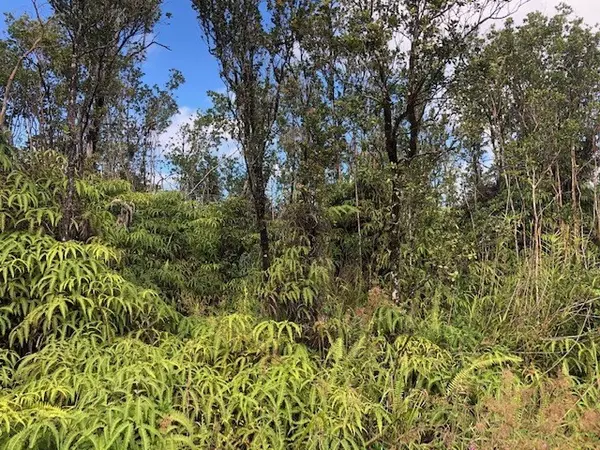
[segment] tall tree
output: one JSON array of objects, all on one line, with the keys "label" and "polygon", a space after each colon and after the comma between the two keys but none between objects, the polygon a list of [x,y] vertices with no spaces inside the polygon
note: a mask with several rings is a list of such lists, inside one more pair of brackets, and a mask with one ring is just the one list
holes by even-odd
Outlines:
[{"label": "tall tree", "polygon": [[171,70],[169,79],[164,86],[148,86],[142,79],[143,74],[138,66],[132,65],[121,71],[115,97],[111,100],[102,130],[101,139],[104,147],[98,161],[103,174],[114,177],[118,176],[131,180],[136,188],[145,189],[156,181],[156,174],[161,172],[161,168],[156,166],[165,163],[157,156],[165,149],[159,149],[160,143],[158,137],[172,124],[172,117],[179,111],[174,92],[185,80],[178,70]]},{"label": "tall tree", "polygon": [[0,43],[0,56],[2,60],[2,69],[0,69],[0,92],[3,98],[1,123],[3,127],[10,132],[11,138],[15,138],[21,143],[25,140],[41,142],[49,146],[54,142],[53,137],[61,127],[58,118],[58,99],[61,95],[60,80],[53,75],[52,68],[58,67],[63,56],[62,36],[59,29],[52,20],[33,19],[27,15],[16,17],[8,15],[5,22],[7,27],[7,38]]},{"label": "tall tree", "polygon": [[453,78],[453,73],[451,69],[484,22],[503,16],[510,1],[500,0],[445,0],[437,1],[415,0],[374,2],[370,0],[362,0],[349,7],[350,18],[346,40],[351,51],[360,55],[364,70],[368,76],[367,84],[359,87],[363,92],[365,104],[370,105],[379,117],[385,151],[390,169],[391,191],[389,254],[393,301],[398,302],[400,293],[401,244],[410,221],[402,220],[412,215],[405,191],[405,182],[412,164],[419,155],[419,141],[425,125],[427,111],[435,105],[437,99]]},{"label": "tall tree", "polygon": [[[453,91],[460,118],[462,136],[466,146],[465,151],[472,163],[471,196],[480,191],[478,202],[486,204],[499,200],[503,210],[510,211],[512,218],[513,246],[517,252],[532,248],[536,267],[542,252],[542,238],[543,234],[559,232],[574,256],[582,254],[582,240],[588,232],[598,236],[598,202],[596,172],[598,154],[595,147],[600,121],[600,106],[597,101],[600,90],[600,33],[572,16],[572,10],[563,5],[554,17],[548,18],[539,13],[530,14],[520,27],[509,20],[503,29],[491,31],[479,44],[480,50],[464,60],[466,65]],[[593,220],[583,218],[582,198],[589,186],[593,187],[594,195],[587,202],[594,205]],[[492,162],[492,169],[487,174],[487,180],[482,180],[484,157]],[[479,205],[471,201],[471,215]]]},{"label": "tall tree", "polygon": [[147,38],[160,16],[160,0],[102,0],[91,2],[84,0],[49,0],[56,23],[64,32],[69,52],[66,63],[62,68],[60,75],[64,78],[67,88],[66,107],[66,123],[68,131],[64,144],[64,150],[68,160],[68,188],[63,204],[63,214],[61,232],[63,240],[72,236],[71,224],[76,211],[75,196],[75,177],[83,171],[86,162],[97,149],[101,125],[107,109],[107,98],[111,93],[122,65],[141,56],[151,43]]},{"label": "tall tree", "polygon": [[170,150],[167,156],[173,167],[173,172],[177,179],[180,190],[184,192],[187,197],[203,203],[219,200],[223,192],[220,176],[220,163],[218,153],[219,147],[224,138],[221,127],[218,122],[218,118],[210,111],[204,112],[198,111],[192,123],[186,123],[181,126],[173,141],[169,144]]},{"label": "tall tree", "polygon": [[293,25],[299,10],[298,0],[191,0],[198,15],[198,19],[211,51],[220,64],[221,77],[230,93],[229,106],[235,122],[235,136],[241,145],[246,166],[250,190],[252,195],[260,239],[262,269],[265,275],[270,265],[270,249],[266,215],[267,203],[266,189],[271,170],[268,155],[269,147],[274,139],[274,130],[279,111],[282,84],[286,77],[293,49]]},{"label": "tall tree", "polygon": [[322,205],[327,183],[335,176],[339,176],[341,156],[345,147],[344,131],[340,124],[340,116],[335,109],[339,102],[338,79],[336,72],[336,59],[337,42],[334,35],[339,9],[329,2],[314,2],[298,25],[298,41],[290,67],[291,76],[286,80],[282,100],[282,112],[279,125],[280,137],[279,141],[284,157],[281,165],[287,177],[290,207],[290,218],[303,238],[305,238],[310,248],[309,256],[313,257],[322,252],[319,234],[324,225]]}]

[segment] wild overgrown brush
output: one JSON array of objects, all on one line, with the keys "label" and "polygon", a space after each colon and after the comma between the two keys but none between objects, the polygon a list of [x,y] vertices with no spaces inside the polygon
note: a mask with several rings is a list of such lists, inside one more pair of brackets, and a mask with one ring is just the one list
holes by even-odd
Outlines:
[{"label": "wild overgrown brush", "polygon": [[[331,261],[311,257],[306,246],[289,247],[274,260],[267,283],[260,289],[253,285],[252,265],[236,259],[254,249],[255,236],[231,248],[236,236],[244,235],[244,204],[198,206],[173,193],[134,193],[123,183],[89,179],[78,182],[83,213],[71,226],[86,230],[81,241],[57,241],[56,227],[61,217],[58,205],[65,185],[61,158],[50,153],[36,156],[46,163],[19,162],[7,147],[0,152],[0,447],[4,449],[129,449],[210,448],[224,449],[543,448],[597,448],[600,443],[598,405],[600,390],[595,328],[595,272],[572,277],[576,267],[548,260],[538,278],[543,295],[536,297],[525,267],[487,288],[464,290],[462,298],[449,288],[428,302],[433,306],[415,316],[390,302],[381,290],[372,289],[360,307],[336,296],[346,292]],[[247,314],[218,312],[216,306],[246,295],[269,298],[287,315],[276,322],[251,311]],[[248,275],[245,287],[231,286],[227,279]],[[478,273],[472,272],[470,286],[477,287]],[[520,288],[526,293],[511,297]],[[528,318],[519,316],[528,307]],[[491,271],[481,264],[477,270]]]}]

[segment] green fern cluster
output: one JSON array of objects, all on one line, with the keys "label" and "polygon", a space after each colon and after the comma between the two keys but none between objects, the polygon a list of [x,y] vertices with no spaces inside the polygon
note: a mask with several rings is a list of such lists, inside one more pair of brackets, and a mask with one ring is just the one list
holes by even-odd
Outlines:
[{"label": "green fern cluster", "polygon": [[[341,448],[367,448],[372,442],[387,443],[420,426],[418,421],[425,420],[431,429],[441,429],[443,422],[423,409],[427,395],[440,395],[459,367],[450,353],[421,338],[400,336],[389,343],[385,337],[372,337],[367,333],[351,345],[338,338],[323,360],[297,341],[301,336],[300,326],[290,322],[260,321],[251,316],[231,315],[222,317],[188,318],[181,321],[177,335],[166,332],[136,333],[107,340],[93,333],[81,332],[66,339],[51,339],[44,348],[9,368],[1,397],[0,445],[4,448],[115,448],[279,448],[318,449]],[[483,370],[490,362],[469,369]]]},{"label": "green fern cluster", "polygon": [[[40,228],[50,231],[56,227],[61,218],[60,209],[57,200],[58,189],[57,182],[61,178],[49,177],[31,177],[16,163],[9,147],[0,143],[0,233],[5,233],[11,231],[25,231],[34,232]],[[61,159],[57,156],[52,166],[60,165]]]},{"label": "green fern cluster", "polygon": [[[109,180],[91,178],[76,180],[78,201],[81,205],[80,215],[73,220],[71,227],[78,230],[86,240],[93,235],[100,236],[104,242],[120,250],[120,267],[125,278],[139,285],[154,289],[182,309],[193,307],[199,304],[213,304],[223,300],[225,280],[239,275],[242,256],[253,243],[239,244],[232,243],[229,230],[224,230],[224,224],[240,220],[244,206],[231,201],[223,204],[202,206],[195,202],[187,201],[178,192],[163,192],[156,194],[132,192],[129,184],[121,180]],[[0,191],[0,232],[17,231],[41,232],[53,237],[61,218],[60,201],[66,189],[65,160],[63,156],[53,152],[25,154],[26,160],[18,162],[7,146],[3,146],[0,158],[3,185]]]},{"label": "green fern cluster", "polygon": [[[257,292],[278,303],[295,322],[267,320],[250,314],[183,316],[171,305],[188,295],[198,302],[228,293],[223,279],[231,275],[235,254],[247,254],[253,238],[236,249],[228,248],[241,224],[230,225],[239,205],[199,207],[172,193],[148,194],[132,193],[126,183],[103,180],[78,180],[78,193],[83,209],[71,226],[91,228],[98,236],[81,241],[58,242],[54,235],[60,216],[60,199],[64,189],[63,159],[48,152],[18,164],[5,148],[0,153],[0,193],[2,225],[0,251],[0,449],[172,449],[195,448],[236,449],[350,449],[472,447],[473,442],[495,446],[498,430],[505,426],[494,410],[493,399],[507,390],[501,374],[509,367],[516,373],[514,385],[524,392],[534,392],[520,414],[532,422],[553,412],[534,406],[546,399],[547,375],[500,347],[481,345],[479,336],[449,325],[435,311],[423,320],[407,316],[404,309],[384,303],[369,313],[322,318],[320,306],[331,301],[333,268],[328,260],[310,257],[306,247],[290,247],[274,260],[267,285],[260,292],[249,284],[250,295]],[[578,394],[565,415],[564,431],[555,437],[561,444],[597,445],[600,438],[591,428],[571,439],[575,421],[592,416],[599,395],[593,370],[582,371],[574,365],[579,361],[590,367],[597,361],[596,346],[586,350],[583,342],[562,340],[550,350],[563,355],[562,371],[584,373],[565,388],[563,398]],[[307,324],[319,314],[312,328]],[[322,341],[314,347],[315,335]]]},{"label": "green fern cluster", "polygon": [[2,250],[0,254],[0,298],[2,302],[0,309],[0,342],[7,342],[13,348],[36,348],[42,345],[51,337],[66,337],[83,328],[93,329],[105,338],[121,333],[138,326],[163,327],[173,320],[173,312],[151,291],[139,288],[108,268],[108,264],[116,258],[115,251],[99,243],[82,244],[71,242],[59,242],[48,236],[15,232],[4,234],[0,240]]},{"label": "green fern cluster", "polygon": [[24,351],[42,347],[50,337],[66,337],[83,329],[93,330],[105,338],[142,326],[162,328],[174,319],[174,314],[154,292],[137,287],[110,268],[119,260],[119,252],[94,239],[87,243],[58,241],[50,234],[60,218],[56,179],[37,179],[25,174],[4,153],[0,175],[0,190],[2,233],[0,237],[0,341],[14,350]]},{"label": "green fern cluster", "polygon": [[269,300],[272,309],[271,314],[279,313],[280,318],[286,318],[301,323],[305,323],[314,319],[318,310],[330,297],[331,276],[333,267],[331,261],[323,258],[309,259],[309,246],[292,246],[283,250],[282,254],[274,260],[269,270],[266,284],[261,287],[261,295]]},{"label": "green fern cluster", "polygon": [[125,276],[138,284],[151,287],[176,304],[181,310],[194,311],[203,306],[219,304],[225,297],[226,282],[233,277],[242,259],[243,247],[238,251],[228,238],[225,226],[236,211],[230,211],[226,205],[201,205],[196,202],[188,201],[178,192],[138,193],[125,191],[117,194],[113,192],[109,208],[120,210],[127,208],[134,212],[130,223],[115,227],[111,231],[109,239],[113,245],[123,250],[124,258]]}]

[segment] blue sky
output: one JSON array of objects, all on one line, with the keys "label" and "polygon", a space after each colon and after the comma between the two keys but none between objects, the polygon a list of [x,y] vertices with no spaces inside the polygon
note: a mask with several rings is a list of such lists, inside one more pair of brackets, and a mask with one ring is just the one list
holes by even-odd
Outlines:
[{"label": "blue sky", "polygon": [[[223,84],[219,77],[218,66],[213,57],[209,54],[206,44],[202,39],[195,12],[192,8],[190,0],[164,0],[163,11],[172,13],[171,19],[163,18],[156,28],[156,40],[171,49],[168,50],[158,46],[153,47],[149,52],[147,60],[144,65],[145,79],[148,84],[164,84],[168,77],[170,68],[175,68],[181,71],[187,82],[177,91],[177,98],[181,111],[180,116],[187,115],[199,108],[205,108],[209,106],[209,101],[206,95],[206,90],[223,90]],[[0,0],[0,13],[11,13],[15,15],[19,15],[25,12],[32,13],[31,0]],[[6,29],[3,16],[0,25],[0,36],[4,37]],[[46,12],[48,9],[44,0],[38,0],[41,9]],[[180,122],[184,118],[179,116]]]},{"label": "blue sky", "polygon": [[202,39],[195,12],[192,8],[190,0],[164,0],[163,11],[172,13],[172,19],[163,18],[156,30],[156,38],[158,42],[169,47],[170,51],[157,46],[150,50],[147,61],[144,67],[147,82],[151,84],[158,83],[164,83],[168,77],[168,69],[173,68],[181,70],[187,82],[178,90],[178,99],[180,106],[192,109],[204,108],[209,106],[206,90],[223,90],[223,84],[219,77],[218,66],[213,57],[209,54],[206,44]]}]

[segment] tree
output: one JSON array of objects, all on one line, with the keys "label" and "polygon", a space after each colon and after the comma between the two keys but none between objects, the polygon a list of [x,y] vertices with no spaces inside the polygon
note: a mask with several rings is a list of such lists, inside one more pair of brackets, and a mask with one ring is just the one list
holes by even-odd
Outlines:
[{"label": "tree", "polygon": [[6,128],[5,123],[7,110],[11,95],[11,89],[18,71],[24,59],[28,57],[39,45],[42,40],[43,36],[39,36],[32,44],[30,48],[25,51],[18,59],[14,67],[8,76],[5,84],[4,85],[4,93],[0,109],[0,132],[4,132]]},{"label": "tree", "polygon": [[154,41],[148,41],[147,37],[160,17],[160,0],[124,0],[117,2],[110,0],[102,0],[91,2],[84,0],[49,0],[57,24],[64,33],[68,50],[67,58],[59,73],[67,86],[66,109],[66,124],[68,131],[63,147],[68,160],[68,189],[63,203],[62,236],[64,240],[72,236],[72,222],[76,211],[75,196],[75,177],[82,173],[86,162],[97,150],[101,124],[106,113],[107,99],[114,87],[121,68],[130,61],[143,56],[144,52]]},{"label": "tree", "polygon": [[217,152],[223,140],[223,134],[214,115],[209,111],[205,113],[199,111],[191,124],[182,124],[174,140],[170,145],[168,157],[173,167],[173,172],[178,180],[179,188],[187,197],[203,203],[219,200],[223,192],[220,176],[220,163]]},{"label": "tree", "polygon": [[56,119],[57,101],[61,94],[58,81],[50,73],[49,66],[57,67],[61,58],[61,36],[56,24],[51,20],[42,20],[38,12],[38,17],[33,19],[26,15],[17,18],[11,15],[6,16],[7,38],[0,43],[0,52],[3,70],[0,69],[0,90],[3,98],[1,120],[3,128],[10,133],[12,139],[17,138],[21,141],[25,138],[32,143],[35,134],[35,141],[52,142],[53,133],[52,128],[61,128]]},{"label": "tree", "polygon": [[390,234],[389,245],[390,273],[393,302],[399,302],[400,289],[401,247],[413,213],[405,187],[413,163],[420,155],[419,142],[426,123],[427,112],[433,107],[441,104],[437,100],[453,78],[452,68],[484,22],[502,16],[509,2],[502,0],[445,0],[433,2],[416,0],[373,2],[366,0],[349,6],[350,19],[345,40],[349,50],[358,54],[367,78],[366,84],[356,87],[362,91],[365,104],[370,106],[379,118],[391,181],[391,199],[389,229]]},{"label": "tree", "polygon": [[270,167],[268,155],[269,147],[274,139],[274,130],[279,111],[282,84],[287,75],[293,48],[293,24],[300,8],[296,0],[271,1],[251,0],[191,0],[198,15],[198,19],[211,51],[220,64],[221,77],[230,93],[229,107],[235,123],[234,135],[241,145],[246,166],[250,190],[252,195],[260,239],[262,271],[265,275],[270,265],[270,249],[266,215],[267,207],[266,187],[270,176]]},{"label": "tree", "polygon": [[[583,253],[583,239],[588,233],[599,234],[596,168],[598,155],[596,147],[600,110],[597,94],[600,90],[600,33],[584,24],[581,19],[573,18],[571,8],[562,5],[554,17],[548,18],[539,13],[529,14],[522,26],[516,26],[510,19],[502,30],[492,30],[478,45],[480,50],[466,59],[454,91],[467,158],[472,161],[473,182],[469,191],[479,193],[477,202],[471,201],[470,214],[476,216],[478,207],[494,208],[511,213],[511,243],[517,253],[532,249],[534,267],[539,267],[542,250],[542,236],[558,232],[572,255],[579,258]],[[487,174],[487,180],[482,180],[484,157],[492,161],[492,168]],[[582,196],[584,201],[593,205],[592,214],[585,217]]]},{"label": "tree", "polygon": [[284,86],[282,101],[282,111],[279,128],[280,136],[279,143],[284,155],[281,165],[287,178],[290,215],[291,221],[310,248],[308,261],[324,252],[322,231],[327,227],[323,208],[328,184],[339,179],[342,173],[341,164],[347,149],[346,140],[349,131],[342,123],[342,87],[338,73],[340,62],[338,33],[341,27],[340,8],[337,2],[312,2],[310,7],[297,24],[297,45],[290,66],[290,76]]},{"label": "tree", "polygon": [[174,115],[179,110],[175,97],[175,91],[185,80],[178,70],[171,70],[169,79],[164,86],[150,86],[142,81],[142,73],[138,66],[130,66],[121,72],[117,94],[109,105],[109,112],[106,116],[102,134],[103,150],[98,162],[104,174],[111,176],[120,176],[132,181],[135,187],[144,190],[155,183],[157,175],[163,169],[158,165],[165,164],[160,156],[165,149],[161,149],[158,136],[168,128]]}]

